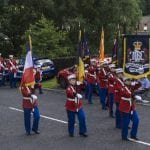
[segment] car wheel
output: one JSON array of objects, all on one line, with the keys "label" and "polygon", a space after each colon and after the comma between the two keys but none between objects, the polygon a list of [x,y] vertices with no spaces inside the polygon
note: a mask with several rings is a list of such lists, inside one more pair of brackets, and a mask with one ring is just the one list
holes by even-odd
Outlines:
[{"label": "car wheel", "polygon": [[60,87],[62,88],[66,88],[68,84],[66,79],[62,77],[59,78]]}]

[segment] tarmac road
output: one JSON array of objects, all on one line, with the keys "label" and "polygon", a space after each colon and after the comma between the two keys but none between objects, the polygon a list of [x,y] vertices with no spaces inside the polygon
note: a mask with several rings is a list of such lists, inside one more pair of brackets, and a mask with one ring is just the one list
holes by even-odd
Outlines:
[{"label": "tarmac road", "polygon": [[121,133],[119,129],[115,129],[115,120],[109,117],[107,111],[102,111],[99,102],[98,97],[93,99],[94,104],[90,105],[84,100],[84,109],[86,114],[86,118],[88,131],[88,138],[80,137],[78,134],[78,121],[75,129],[75,137],[72,138],[68,137],[67,128],[67,118],[66,113],[64,108],[65,100],[65,95],[63,92],[53,91],[44,91],[44,94],[42,95],[37,94],[39,98],[39,105],[40,111],[42,116],[40,120],[40,127],[41,135],[36,135],[26,136],[24,130],[23,119],[22,106],[21,108],[22,99],[21,95],[18,89],[11,89],[8,87],[1,87],[0,90],[0,150],[130,150],[150,150],[150,107],[148,106],[137,105],[137,110],[139,114],[140,121],[138,133],[138,138],[144,143],[126,142],[121,140]]}]

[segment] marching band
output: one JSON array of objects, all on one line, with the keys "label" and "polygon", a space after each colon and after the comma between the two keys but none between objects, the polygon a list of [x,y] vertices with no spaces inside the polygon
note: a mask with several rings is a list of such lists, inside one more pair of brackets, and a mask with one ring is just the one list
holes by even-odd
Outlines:
[{"label": "marching band", "polygon": [[[123,74],[123,68],[116,68],[115,64],[109,64],[104,61],[98,61],[95,59],[91,59],[90,63],[85,65],[85,75],[84,79],[85,95],[85,99],[87,99],[88,104],[93,104],[93,100],[92,97],[94,89],[98,90],[98,94],[102,110],[108,110],[110,118],[115,118],[115,126],[117,129],[121,129],[121,136],[122,140],[128,141],[128,132],[130,120],[132,121],[132,125],[130,134],[130,138],[135,139],[133,140],[138,140],[137,135],[138,130],[139,120],[138,114],[135,105],[135,94],[140,87],[142,83],[138,80],[136,81],[126,77]],[[75,116],[77,115],[79,122],[79,135],[85,137],[89,136],[87,134],[86,120],[85,113],[83,109],[83,98],[81,94],[79,88],[81,87],[77,84],[76,75],[72,74],[67,77],[69,84],[66,90],[66,97],[67,97],[65,105],[66,110],[68,119],[68,132],[70,137],[74,137]],[[41,74],[40,67],[36,67],[35,70],[35,86],[33,87],[27,86],[23,84],[20,87],[23,98],[24,120],[25,129],[27,135],[30,135],[32,131],[39,135],[38,127],[40,116],[37,100],[38,99],[36,95],[34,95],[35,89],[38,88],[39,90],[39,94],[43,93],[41,82],[42,78]],[[16,61],[13,57],[13,55],[9,55],[9,59],[4,59],[0,52],[0,86],[5,85],[5,78],[7,74],[9,76],[10,88],[16,88],[16,81],[17,65]],[[34,119],[32,129],[31,126],[31,112],[33,112]]]}]

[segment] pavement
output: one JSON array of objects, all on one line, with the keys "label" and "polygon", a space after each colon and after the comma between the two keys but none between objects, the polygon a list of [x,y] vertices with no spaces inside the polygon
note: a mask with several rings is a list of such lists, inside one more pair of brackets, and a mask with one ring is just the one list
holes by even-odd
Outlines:
[{"label": "pavement", "polygon": [[140,140],[139,142],[131,141],[127,142],[121,140],[121,131],[115,128],[115,119],[111,118],[110,119],[107,111],[102,111],[100,106],[98,97],[94,96],[93,99],[93,104],[87,104],[87,100],[84,100],[84,108],[86,116],[86,120],[88,131],[88,138],[80,137],[78,134],[78,122],[76,119],[75,133],[75,137],[72,138],[68,136],[67,129],[67,119],[66,112],[64,106],[66,98],[64,91],[55,89],[51,90],[44,90],[44,94],[40,95],[36,92],[39,99],[39,107],[41,115],[40,124],[40,135],[36,135],[26,136],[25,133],[23,121],[22,104],[22,97],[18,89],[11,89],[7,87],[0,87],[0,150],[63,150],[113,150],[130,150],[128,149],[137,150],[150,150],[150,118],[149,120],[150,112],[150,105],[146,105],[138,104],[137,109],[139,115],[140,121],[138,132],[138,137]]}]

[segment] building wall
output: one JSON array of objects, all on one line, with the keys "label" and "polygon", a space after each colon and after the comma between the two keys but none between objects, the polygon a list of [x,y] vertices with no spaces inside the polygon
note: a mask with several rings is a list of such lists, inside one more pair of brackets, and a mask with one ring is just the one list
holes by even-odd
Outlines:
[{"label": "building wall", "polygon": [[141,18],[139,25],[139,31],[143,31],[144,25],[145,24],[147,24],[148,32],[150,32],[150,14],[149,16],[145,16]]}]

